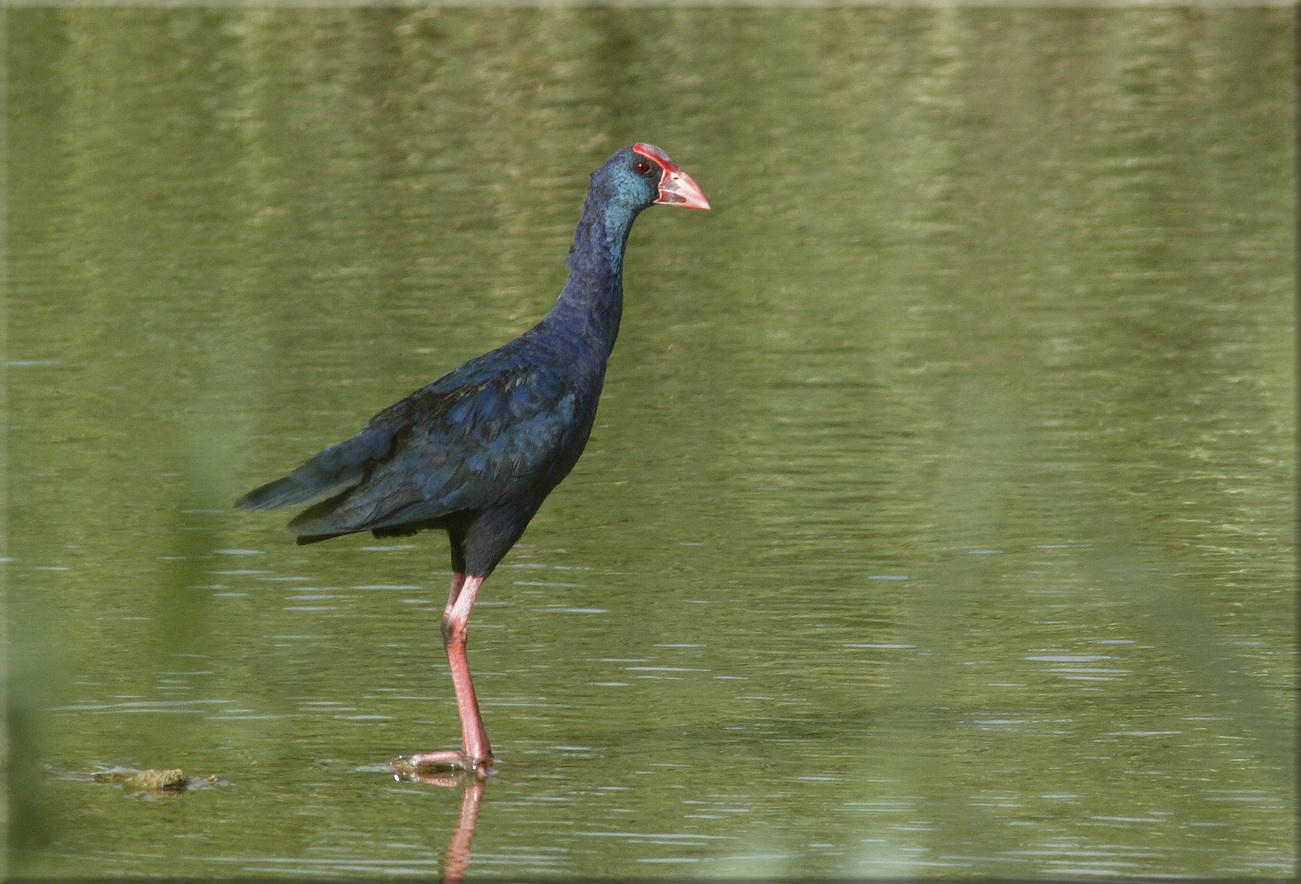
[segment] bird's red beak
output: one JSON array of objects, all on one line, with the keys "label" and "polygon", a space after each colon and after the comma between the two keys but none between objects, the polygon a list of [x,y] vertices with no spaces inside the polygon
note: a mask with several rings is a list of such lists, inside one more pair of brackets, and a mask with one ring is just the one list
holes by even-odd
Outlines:
[{"label": "bird's red beak", "polygon": [[658,197],[653,203],[685,208],[707,210],[711,208],[709,201],[698,184],[685,172],[661,149],[654,145],[646,143],[637,143],[631,148],[634,152],[655,162],[663,170],[658,187]]}]

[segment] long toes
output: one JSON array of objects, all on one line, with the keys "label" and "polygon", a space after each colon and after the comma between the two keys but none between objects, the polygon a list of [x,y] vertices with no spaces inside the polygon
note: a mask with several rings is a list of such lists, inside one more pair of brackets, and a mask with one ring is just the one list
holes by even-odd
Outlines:
[{"label": "long toes", "polygon": [[389,767],[397,774],[420,774],[432,771],[471,773],[481,777],[494,773],[490,759],[474,760],[461,751],[443,751],[418,753],[396,757],[389,762]]}]

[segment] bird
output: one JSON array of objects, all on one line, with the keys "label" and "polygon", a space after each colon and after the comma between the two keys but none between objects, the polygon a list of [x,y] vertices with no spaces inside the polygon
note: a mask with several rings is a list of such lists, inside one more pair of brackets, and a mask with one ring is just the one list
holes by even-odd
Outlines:
[{"label": "bird", "polygon": [[483,584],[521,536],[549,493],[567,476],[580,457],[592,429],[610,355],[619,330],[623,304],[623,263],[630,230],[639,213],[653,204],[707,211],[712,206],[700,186],[661,148],[642,141],[615,152],[592,176],[569,254],[567,279],[554,305],[538,323],[510,342],[468,361],[373,416],[355,436],[321,450],[285,476],[246,493],[234,506],[252,511],[307,504],[286,526],[300,545],[368,531],[378,538],[409,536],[426,529],[444,531],[449,539],[452,572],[448,600],[441,617],[441,630],[461,725],[461,749],[418,752],[394,760],[416,768],[445,768],[488,777],[495,761],[478,703],[467,656],[468,619]]}]

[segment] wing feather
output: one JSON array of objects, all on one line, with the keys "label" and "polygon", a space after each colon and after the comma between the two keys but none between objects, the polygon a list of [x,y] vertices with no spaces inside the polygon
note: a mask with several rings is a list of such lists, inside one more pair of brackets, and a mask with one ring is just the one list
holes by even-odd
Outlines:
[{"label": "wing feather", "polygon": [[480,509],[546,481],[574,433],[577,398],[562,373],[524,364],[488,366],[477,359],[373,417],[357,436],[322,451],[287,476],[249,493],[236,505],[259,509],[320,500],[291,521],[288,530],[302,539],[427,523],[458,511]]}]

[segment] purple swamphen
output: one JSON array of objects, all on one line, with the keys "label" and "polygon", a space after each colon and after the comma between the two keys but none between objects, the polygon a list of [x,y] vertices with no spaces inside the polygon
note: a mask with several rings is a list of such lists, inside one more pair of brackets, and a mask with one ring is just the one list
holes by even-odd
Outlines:
[{"label": "purple swamphen", "polygon": [[283,478],[249,492],[235,504],[244,509],[267,509],[317,501],[290,521],[288,529],[300,545],[369,530],[377,537],[406,536],[424,529],[444,529],[450,540],[452,573],[449,598],[442,616],[442,634],[455,690],[462,731],[462,750],[420,753],[400,759],[409,765],[459,767],[482,775],[490,772],[493,758],[475,694],[466,653],[467,622],[481,585],[519,538],[549,492],[569,473],[581,454],[592,428],[608,359],[617,335],[622,309],[622,267],[629,230],[640,211],[653,204],[708,210],[711,206],[700,187],[657,146],[640,142],[617,152],[593,175],[569,257],[569,276],[554,307],[537,325],[506,345],[471,360],[374,416],[355,437],[321,451]]}]

